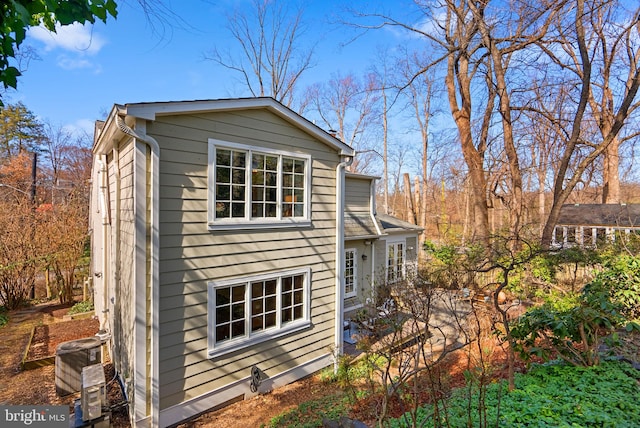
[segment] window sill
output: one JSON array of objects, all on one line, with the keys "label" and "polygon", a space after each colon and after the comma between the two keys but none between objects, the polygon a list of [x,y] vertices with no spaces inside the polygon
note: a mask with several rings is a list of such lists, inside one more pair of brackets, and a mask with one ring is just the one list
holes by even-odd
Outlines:
[{"label": "window sill", "polygon": [[284,228],[306,228],[311,227],[311,221],[306,219],[302,220],[280,220],[257,222],[244,221],[236,222],[208,222],[208,230],[212,231],[219,230],[236,230],[261,229]]},{"label": "window sill", "polygon": [[244,349],[269,340],[273,340],[292,333],[306,329],[311,326],[311,322],[308,320],[300,320],[277,330],[269,330],[258,333],[250,338],[246,338],[238,339],[228,343],[220,345],[212,349],[208,349],[208,359],[215,358],[240,350]]}]

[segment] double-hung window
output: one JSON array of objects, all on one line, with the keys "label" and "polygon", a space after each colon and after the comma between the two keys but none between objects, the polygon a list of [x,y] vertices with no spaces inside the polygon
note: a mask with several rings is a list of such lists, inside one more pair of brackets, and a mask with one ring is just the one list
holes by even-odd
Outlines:
[{"label": "double-hung window", "polygon": [[258,227],[280,227],[309,224],[310,186],[310,157],[306,155],[243,145],[210,139],[209,144],[209,228]]},{"label": "double-hung window", "polygon": [[388,283],[394,283],[404,278],[405,266],[405,247],[404,242],[393,242],[387,244],[387,279]]},{"label": "double-hung window", "polygon": [[310,269],[304,268],[237,279],[209,282],[208,287],[209,312],[208,316],[209,334],[209,356],[211,357],[308,327],[310,323],[310,294],[309,289]]},{"label": "double-hung window", "polygon": [[356,282],[357,284],[357,253],[356,249],[345,249],[345,271],[344,278],[345,286],[344,290],[345,294],[344,298],[353,297],[357,294]]}]

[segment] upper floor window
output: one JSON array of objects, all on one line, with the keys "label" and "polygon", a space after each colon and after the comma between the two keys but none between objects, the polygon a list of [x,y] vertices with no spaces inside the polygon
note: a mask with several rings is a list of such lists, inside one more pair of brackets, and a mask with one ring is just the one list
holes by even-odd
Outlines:
[{"label": "upper floor window", "polygon": [[210,139],[209,146],[210,173],[209,178],[209,221],[210,227],[228,227],[253,225],[270,227],[309,223],[310,156],[247,146]]},{"label": "upper floor window", "polygon": [[356,287],[357,269],[357,253],[355,249],[345,249],[345,273],[344,277],[345,285],[345,298],[355,296],[357,291]]},{"label": "upper floor window", "polygon": [[309,322],[310,291],[309,293],[310,270],[304,268],[289,271],[230,280],[209,282],[209,357],[223,352],[228,352],[299,329],[307,327]]},{"label": "upper floor window", "polygon": [[404,278],[405,266],[405,247],[403,242],[393,242],[387,244],[387,280],[390,284],[396,282]]}]

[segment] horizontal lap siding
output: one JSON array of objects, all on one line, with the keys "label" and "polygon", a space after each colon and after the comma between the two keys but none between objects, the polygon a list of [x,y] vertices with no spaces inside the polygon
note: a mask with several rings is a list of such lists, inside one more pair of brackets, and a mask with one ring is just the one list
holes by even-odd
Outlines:
[{"label": "horizontal lap siding", "polygon": [[371,183],[371,179],[363,179],[346,176],[345,195],[345,207],[347,211],[356,212],[370,212],[370,203]]},{"label": "horizontal lap siding", "polygon": [[[134,273],[131,267],[131,261],[134,257],[135,241],[134,180],[134,170],[133,166],[134,152],[134,147],[132,139],[120,145],[117,162],[111,158],[109,168],[110,184],[109,182],[111,218],[113,226],[112,231],[111,247],[114,252],[119,246],[119,255],[111,257],[113,276],[107,281],[115,281],[114,291],[115,295],[112,301],[112,316],[119,321],[114,326],[114,341],[119,364],[118,370],[122,373],[134,373],[134,344],[133,329],[124,326],[134,326],[135,312],[130,310],[134,301]],[[120,171],[120,190],[119,201],[117,201],[116,182],[116,167]]]},{"label": "horizontal lap siding", "polygon": [[[270,377],[329,352],[329,347],[333,342],[334,311],[335,225],[335,166],[339,160],[337,154],[321,143],[267,111],[257,110],[238,113],[222,113],[161,118],[149,125],[147,131],[157,139],[161,147],[160,178],[160,376],[161,408],[166,408],[248,376],[251,365],[256,365]],[[208,231],[207,226],[207,202],[208,138],[273,149],[312,155],[312,227],[223,231]],[[278,271],[310,265],[312,271],[311,294],[311,328],[211,359],[207,359],[207,281]]]}]

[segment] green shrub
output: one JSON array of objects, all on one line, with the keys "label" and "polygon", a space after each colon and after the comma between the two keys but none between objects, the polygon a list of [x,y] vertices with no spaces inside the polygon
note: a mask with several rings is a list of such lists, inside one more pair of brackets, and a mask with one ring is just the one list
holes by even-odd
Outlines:
[{"label": "green shrub", "polygon": [[89,300],[77,303],[71,307],[68,313],[70,315],[87,312],[91,311],[95,308],[94,307],[93,301]]},{"label": "green shrub", "polygon": [[608,294],[612,302],[617,308],[622,316],[630,320],[635,320],[640,319],[640,258],[627,255],[618,255],[607,260],[604,265],[605,270],[597,274],[593,281],[586,286],[587,291],[596,292],[603,292]]},{"label": "green shrub", "polygon": [[629,323],[630,319],[638,317],[640,309],[640,262],[636,258],[628,256],[620,256],[605,264],[605,270],[597,274],[593,281],[586,285],[579,295],[570,295],[555,302],[548,302],[541,306],[528,311],[512,325],[511,333],[516,342],[516,349],[525,360],[534,354],[546,359],[555,354],[566,361],[581,365],[597,364],[599,360],[598,349],[604,337],[609,335],[622,326],[629,328],[638,328],[637,323]]},{"label": "green shrub", "polygon": [[[505,382],[491,384],[482,390],[477,389],[469,396],[466,388],[457,389],[439,408],[440,420],[433,421],[434,408],[430,405],[419,408],[416,426],[440,426],[461,427],[465,426],[546,427],[640,427],[640,393],[638,387],[640,372],[626,363],[617,361],[607,361],[598,366],[580,367],[557,363],[535,366],[528,374],[517,374],[515,379],[516,389],[509,392]],[[396,428],[412,426],[410,414],[390,421],[389,426]],[[485,406],[479,406],[481,398]]]}]

